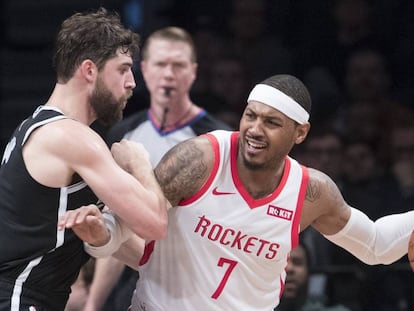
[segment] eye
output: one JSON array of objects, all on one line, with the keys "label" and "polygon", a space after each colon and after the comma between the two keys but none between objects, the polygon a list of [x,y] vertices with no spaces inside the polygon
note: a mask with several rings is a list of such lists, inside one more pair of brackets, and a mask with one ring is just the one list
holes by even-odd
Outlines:
[{"label": "eye", "polygon": [[164,62],[156,62],[155,65],[156,66],[161,68],[166,66],[166,63]]},{"label": "eye", "polygon": [[273,119],[267,119],[266,122],[269,126],[274,127],[279,127],[283,125],[280,122],[280,121]]},{"label": "eye", "polygon": [[254,120],[255,118],[254,114],[249,112],[246,112],[244,115],[246,120]]}]

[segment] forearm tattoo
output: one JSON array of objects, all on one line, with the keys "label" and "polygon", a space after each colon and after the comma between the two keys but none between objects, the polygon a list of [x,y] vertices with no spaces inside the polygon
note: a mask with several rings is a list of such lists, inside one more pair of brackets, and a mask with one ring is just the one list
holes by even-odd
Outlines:
[{"label": "forearm tattoo", "polygon": [[203,183],[207,175],[207,167],[203,157],[203,151],[199,149],[195,143],[191,141],[187,141],[174,147],[165,155],[160,163],[155,170],[156,176],[166,196],[173,206],[177,204],[182,199],[194,194]]}]

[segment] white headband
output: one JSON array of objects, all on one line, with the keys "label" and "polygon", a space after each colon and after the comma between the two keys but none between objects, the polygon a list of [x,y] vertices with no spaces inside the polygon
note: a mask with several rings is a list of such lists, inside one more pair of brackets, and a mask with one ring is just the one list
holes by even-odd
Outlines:
[{"label": "white headband", "polygon": [[257,101],[272,107],[278,110],[293,120],[301,124],[308,122],[309,118],[309,114],[306,110],[290,97],[277,89],[273,87],[263,84],[257,84],[250,93],[247,102],[253,101]]}]

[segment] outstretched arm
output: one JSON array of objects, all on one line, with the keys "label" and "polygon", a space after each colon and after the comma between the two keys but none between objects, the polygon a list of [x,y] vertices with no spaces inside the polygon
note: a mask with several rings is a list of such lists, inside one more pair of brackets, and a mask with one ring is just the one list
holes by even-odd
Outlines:
[{"label": "outstretched arm", "polygon": [[[305,214],[317,216],[311,221],[311,225],[325,236],[329,240],[345,249],[364,262],[371,265],[376,264],[389,264],[396,261],[406,254],[410,236],[414,228],[414,211],[400,214],[394,214],[383,217],[374,222],[367,217],[364,213],[348,205],[344,200],[339,190],[332,180],[324,174],[315,170],[310,170],[310,181],[308,187],[312,194],[311,198],[307,196],[305,206]],[[314,212],[310,211],[314,208]]]}]

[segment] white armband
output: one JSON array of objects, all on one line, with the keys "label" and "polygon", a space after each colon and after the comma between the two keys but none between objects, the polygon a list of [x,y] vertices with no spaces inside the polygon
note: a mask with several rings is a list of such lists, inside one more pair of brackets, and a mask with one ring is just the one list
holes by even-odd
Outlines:
[{"label": "white armband", "polygon": [[101,246],[93,246],[84,241],[84,248],[87,253],[92,256],[96,258],[105,257],[109,256],[116,252],[123,243],[131,237],[132,233],[126,225],[117,217],[109,212],[105,212],[107,213],[103,213],[104,222],[110,234],[110,239],[105,245]]},{"label": "white armband", "polygon": [[410,211],[402,214],[394,214],[383,217],[374,222],[363,213],[356,209],[352,208],[350,219],[343,229],[334,235],[324,235],[327,239],[345,249],[362,261],[369,265],[380,264],[390,264],[396,261],[406,254],[408,250],[408,245],[410,236],[414,228],[414,211]]}]

